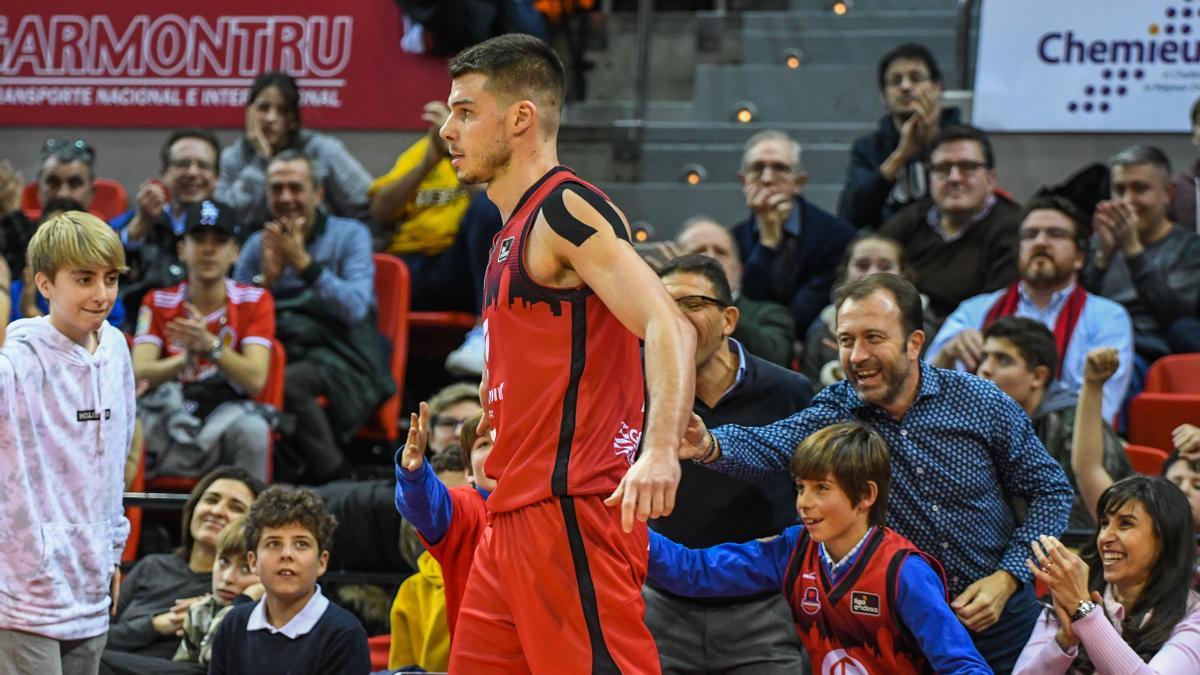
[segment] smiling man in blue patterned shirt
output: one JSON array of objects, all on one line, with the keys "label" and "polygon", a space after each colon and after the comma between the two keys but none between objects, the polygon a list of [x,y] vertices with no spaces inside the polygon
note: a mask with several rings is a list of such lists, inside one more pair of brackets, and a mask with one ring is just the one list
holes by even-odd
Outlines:
[{"label": "smiling man in blue patterned shirt", "polygon": [[[1066,527],[1074,493],[1061,468],[1046,452],[1022,409],[992,383],[967,374],[932,367],[918,358],[925,339],[920,298],[912,284],[893,275],[875,274],[839,289],[837,327],[841,363],[848,379],[821,390],[807,409],[764,427],[721,426],[708,435],[696,418],[688,436],[698,442],[680,452],[732,476],[755,479],[787,469],[795,446],[808,435],[828,425],[853,419],[868,423],[888,441],[892,454],[893,487],[887,524],[939,559],[946,569],[954,610],[970,631],[977,648],[997,673],[1009,673],[1040,612],[1024,560],[1030,557],[1029,541],[1041,535],[1058,536]],[[1008,498],[1019,496],[1030,504],[1025,523],[1016,523]]]}]

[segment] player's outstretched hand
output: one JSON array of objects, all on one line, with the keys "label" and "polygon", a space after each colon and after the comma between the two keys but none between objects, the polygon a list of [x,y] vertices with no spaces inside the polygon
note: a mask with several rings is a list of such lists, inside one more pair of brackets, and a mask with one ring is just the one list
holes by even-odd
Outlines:
[{"label": "player's outstretched hand", "polygon": [[410,426],[406,443],[401,456],[401,464],[404,469],[410,472],[417,471],[423,465],[429,434],[429,409],[426,402],[420,402],[419,407],[419,413],[411,413]]},{"label": "player's outstretched hand", "polygon": [[676,493],[681,474],[681,470],[675,452],[646,447],[639,458],[625,475],[612,495],[604,501],[610,507],[620,504],[622,515],[622,527],[625,532],[632,532],[635,516],[638,521],[645,522],[649,519],[669,515],[673,511]]}]

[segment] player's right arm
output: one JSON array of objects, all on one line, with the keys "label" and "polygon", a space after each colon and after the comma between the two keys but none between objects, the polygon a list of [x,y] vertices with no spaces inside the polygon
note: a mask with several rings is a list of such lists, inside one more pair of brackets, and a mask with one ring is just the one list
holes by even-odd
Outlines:
[{"label": "player's right arm", "polygon": [[395,498],[396,509],[404,519],[411,523],[429,544],[436,544],[445,536],[453,516],[452,501],[448,490],[425,459],[429,429],[429,411],[427,403],[421,401],[418,414],[411,414],[409,434],[405,445],[397,452],[395,464],[396,479]]},{"label": "player's right arm", "polygon": [[787,529],[782,535],[765,540],[756,540],[744,543],[728,543],[702,549],[691,549],[651,530],[648,564],[648,579],[672,593],[688,597],[734,597],[781,590],[791,552],[795,547],[800,530],[798,526]]}]

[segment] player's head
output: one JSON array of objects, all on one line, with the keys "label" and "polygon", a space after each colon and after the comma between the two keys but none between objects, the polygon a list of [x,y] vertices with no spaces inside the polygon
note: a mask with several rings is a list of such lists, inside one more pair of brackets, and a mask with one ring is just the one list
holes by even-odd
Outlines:
[{"label": "player's head", "polygon": [[38,289],[50,303],[50,322],[71,339],[82,344],[89,334],[98,330],[116,302],[118,276],[126,270],[124,250],[119,238],[111,227],[93,215],[79,211],[66,211],[40,225],[31,239],[27,250],[28,262]]},{"label": "player's head", "polygon": [[890,485],[890,452],[886,441],[876,432],[860,422],[847,422],[827,426],[805,438],[797,447],[792,457],[791,470],[798,488],[797,508],[812,537],[819,541],[835,537],[857,522],[880,526],[885,523]]},{"label": "player's head", "polygon": [[216,554],[212,571],[212,595],[223,605],[228,605],[249,586],[259,582],[258,575],[253,572],[248,562],[247,533],[246,517],[236,518],[219,531],[216,542]]},{"label": "player's head", "polygon": [[493,445],[491,435],[486,431],[482,434],[477,434],[477,429],[483,414],[481,409],[469,417],[463,424],[459,433],[459,441],[461,448],[463,462],[466,466],[467,480],[474,485],[489,492],[494,491],[497,482],[484,472],[484,465]]},{"label": "player's head", "polygon": [[312,594],[317,578],[325,572],[328,563],[329,553],[337,520],[326,511],[321,497],[311,490],[282,485],[275,485],[262,492],[249,511],[247,541],[252,569],[259,575],[268,595],[284,599],[298,599]]},{"label": "player's head", "polygon": [[556,138],[565,94],[565,70],[557,54],[541,40],[527,35],[509,34],[493,38],[462,51],[449,62],[449,71],[453,81],[448,103],[451,113],[440,132],[448,144],[452,163],[460,180],[470,184],[488,182],[504,171],[516,147],[538,147]]}]

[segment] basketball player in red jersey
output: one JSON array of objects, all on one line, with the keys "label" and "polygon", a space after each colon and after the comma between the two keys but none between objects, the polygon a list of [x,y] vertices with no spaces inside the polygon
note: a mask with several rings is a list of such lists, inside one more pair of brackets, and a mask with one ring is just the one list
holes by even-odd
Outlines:
[{"label": "basketball player in red jersey", "polygon": [[[484,470],[499,483],[487,502],[492,524],[479,544],[453,639],[450,669],[452,673],[660,673],[654,641],[643,623],[642,587],[647,565],[646,519],[671,513],[680,472],[676,452],[688,423],[694,388],[695,333],[649,267],[635,254],[625,218],[600,191],[557,162],[556,139],[565,88],[563,65],[547,45],[529,36],[503,35],[467,49],[451,60],[450,117],[441,130],[460,181],[484,184],[506,223],[493,242],[484,289],[485,370],[480,392],[495,443]],[[638,340],[645,339],[645,377]]]}]

